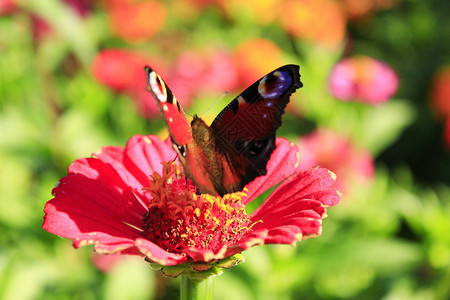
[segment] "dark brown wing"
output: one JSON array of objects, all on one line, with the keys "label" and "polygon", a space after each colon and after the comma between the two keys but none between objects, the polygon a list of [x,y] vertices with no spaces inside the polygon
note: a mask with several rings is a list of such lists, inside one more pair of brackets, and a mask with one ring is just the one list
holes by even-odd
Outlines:
[{"label": "dark brown wing", "polygon": [[253,84],[237,97],[219,114],[211,125],[211,129],[215,138],[215,148],[223,156],[224,172],[223,186],[217,188],[219,195],[240,190],[249,182],[259,176],[266,174],[266,165],[275,147],[275,137],[277,129],[281,126],[281,119],[291,94],[302,85],[299,72],[299,65],[285,65],[271,72]]}]

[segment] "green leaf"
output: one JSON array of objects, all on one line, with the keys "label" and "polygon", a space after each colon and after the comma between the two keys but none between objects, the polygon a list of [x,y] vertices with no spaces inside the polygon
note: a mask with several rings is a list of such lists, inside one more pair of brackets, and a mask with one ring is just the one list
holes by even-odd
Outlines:
[{"label": "green leaf", "polygon": [[370,150],[374,156],[375,156],[397,139],[402,132],[414,119],[414,113],[410,105],[405,101],[390,100],[390,101],[378,106],[373,107],[373,109],[367,111],[366,115],[362,119],[359,131],[358,141],[364,146]]}]

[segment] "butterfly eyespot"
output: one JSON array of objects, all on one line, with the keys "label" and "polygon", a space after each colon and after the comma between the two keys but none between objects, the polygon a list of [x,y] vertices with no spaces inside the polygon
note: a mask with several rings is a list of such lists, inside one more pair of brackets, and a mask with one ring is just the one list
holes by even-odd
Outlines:
[{"label": "butterfly eyespot", "polygon": [[260,154],[265,151],[264,150],[268,145],[269,140],[260,140],[256,141],[244,141],[238,142],[236,146],[239,150],[239,152],[243,153],[247,156],[256,156]]},{"label": "butterfly eyespot", "polygon": [[255,141],[251,143],[249,149],[249,153],[254,156],[260,153],[263,148],[267,145],[267,141]]}]

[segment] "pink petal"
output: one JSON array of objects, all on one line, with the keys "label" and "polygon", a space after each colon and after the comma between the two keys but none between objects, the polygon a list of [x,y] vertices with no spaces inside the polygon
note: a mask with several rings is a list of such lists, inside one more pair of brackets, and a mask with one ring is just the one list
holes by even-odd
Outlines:
[{"label": "pink petal", "polygon": [[234,245],[228,247],[226,252],[225,257],[228,257],[237,253],[239,253],[247,249],[257,245],[262,245],[264,244],[268,234],[268,230],[267,229],[255,230],[253,228],[253,230],[243,237],[239,242]]},{"label": "pink petal", "polygon": [[139,251],[151,261],[161,265],[167,266],[181,264],[185,262],[188,258],[185,254],[181,254],[171,253],[164,250],[155,244],[146,239],[140,238],[136,240],[135,244]]},{"label": "pink petal", "polygon": [[[44,209],[45,214],[43,228],[48,231],[57,235],[78,240],[73,242],[75,246],[91,241],[95,241],[97,251],[103,246],[105,252],[117,252],[119,248],[124,248],[120,241],[129,246],[134,247],[134,239],[142,236],[142,220],[146,210],[145,203],[137,193],[141,192],[143,187],[138,181],[128,180],[130,176],[128,171],[123,168],[122,164],[124,150],[120,147],[105,147],[97,155],[100,159],[92,158],[80,159],[71,164],[67,176],[61,179],[57,186],[53,190],[54,198],[47,203]],[[145,145],[152,149],[156,148],[155,157],[160,156],[161,148],[165,148],[167,154],[168,145],[161,141],[153,143],[158,147],[149,147],[145,139],[134,138],[130,141],[139,140],[143,142],[133,144],[135,149]],[[100,232],[105,235],[97,234],[97,238],[111,237],[105,240],[91,239],[88,235],[94,232]],[[134,186],[130,188],[130,181]]]},{"label": "pink petal", "polygon": [[161,162],[166,162],[176,158],[176,153],[167,142],[161,141],[158,137],[150,135],[146,136],[138,135],[134,135],[128,142],[125,148],[125,154],[122,162],[129,175],[128,180],[130,180],[130,184],[135,184],[139,183],[140,186],[148,186],[149,175],[150,175],[155,171],[161,174],[162,168]]},{"label": "pink petal", "polygon": [[75,248],[89,245],[93,245],[96,252],[100,254],[131,254],[138,255],[141,253],[134,246],[134,240],[128,238],[113,236],[106,234],[102,232],[88,232],[80,235],[72,241]]},{"label": "pink petal", "polygon": [[267,174],[263,176],[258,177],[247,185],[248,193],[247,197],[243,198],[242,203],[244,204],[248,204],[258,196],[268,189],[274,186],[289,177],[295,170],[298,166],[299,160],[299,153],[296,145],[283,138],[276,138],[276,149],[272,154],[267,166]]},{"label": "pink petal", "polygon": [[324,168],[312,168],[308,170],[300,171],[297,175],[286,180],[275,190],[269,198],[275,197],[285,199],[294,196],[301,197],[307,199],[314,199],[318,200],[323,204],[327,206],[334,206],[340,201],[340,193],[336,190],[335,185],[336,177],[334,173]]},{"label": "pink petal", "polygon": [[257,231],[265,228],[269,230],[268,236],[265,243],[292,243],[310,236],[320,234],[321,230],[321,219],[327,214],[324,205],[328,206],[337,204],[341,195],[331,186],[334,184],[334,178],[328,170],[324,169],[309,169],[283,182],[261,206],[250,216],[253,222],[256,222],[252,229]]},{"label": "pink petal", "polygon": [[131,228],[126,223],[139,227],[142,223],[142,219],[146,209],[136,196],[131,188],[126,184],[122,180],[115,170],[98,159],[92,158],[76,160],[69,168],[69,175],[61,179],[58,185],[53,191],[55,198],[47,203],[53,203],[59,210],[63,209],[72,217],[72,213],[79,214],[81,218],[87,218],[92,220],[92,231],[100,231],[96,224],[106,222],[108,227],[120,226],[121,227]]},{"label": "pink petal", "polygon": [[91,260],[96,267],[103,272],[109,272],[114,269],[115,265],[119,263],[123,258],[124,260],[124,256],[119,254],[103,255],[98,255],[100,254],[93,253],[91,256]]},{"label": "pink petal", "polygon": [[192,247],[187,249],[184,249],[183,252],[187,254],[190,258],[196,261],[208,262],[214,260],[219,260],[225,258],[225,257],[227,246],[224,246],[220,248],[215,250],[216,251],[209,249],[200,249]]}]

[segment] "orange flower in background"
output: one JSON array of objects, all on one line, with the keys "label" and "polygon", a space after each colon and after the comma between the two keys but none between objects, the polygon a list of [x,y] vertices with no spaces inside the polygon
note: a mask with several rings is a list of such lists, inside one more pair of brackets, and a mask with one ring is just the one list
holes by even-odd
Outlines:
[{"label": "orange flower in background", "polygon": [[283,0],[267,0],[263,1],[257,0],[249,0],[245,1],[239,0],[230,0],[224,1],[221,4],[226,12],[230,18],[248,18],[258,24],[268,24],[274,21],[278,18],[281,13]]},{"label": "orange flower in background", "polygon": [[137,43],[146,41],[163,28],[167,19],[167,8],[164,3],[157,1],[131,2],[130,1],[109,1],[109,21],[112,31],[118,36],[130,43]]},{"label": "orange flower in background", "polygon": [[398,0],[340,0],[344,3],[344,8],[347,12],[349,19],[355,19],[362,18],[367,16],[378,10],[384,9],[388,9],[392,7],[400,1]]},{"label": "orange flower in background", "polygon": [[281,17],[281,24],[283,28],[295,37],[311,41],[324,46],[333,47],[339,45],[344,39],[346,32],[346,17],[341,5],[338,2],[330,0],[289,0],[284,3],[283,10]]},{"label": "orange flower in background", "polygon": [[247,40],[237,46],[233,54],[234,65],[238,73],[238,80],[239,88],[242,89],[246,88],[252,84],[255,80],[257,78],[284,64],[282,57],[282,50],[273,42],[269,40],[261,38],[256,38],[254,39]]},{"label": "orange flower in background", "polygon": [[432,82],[430,93],[430,102],[434,110],[439,117],[446,118],[450,118],[450,66],[444,66],[439,69],[435,75]]},{"label": "orange flower in background", "polygon": [[[186,0],[185,3],[186,1],[189,5],[190,6],[195,6],[195,7],[203,9],[210,5],[213,5],[222,6],[225,1],[226,3],[226,0]],[[182,2],[184,1],[179,1]]]}]

